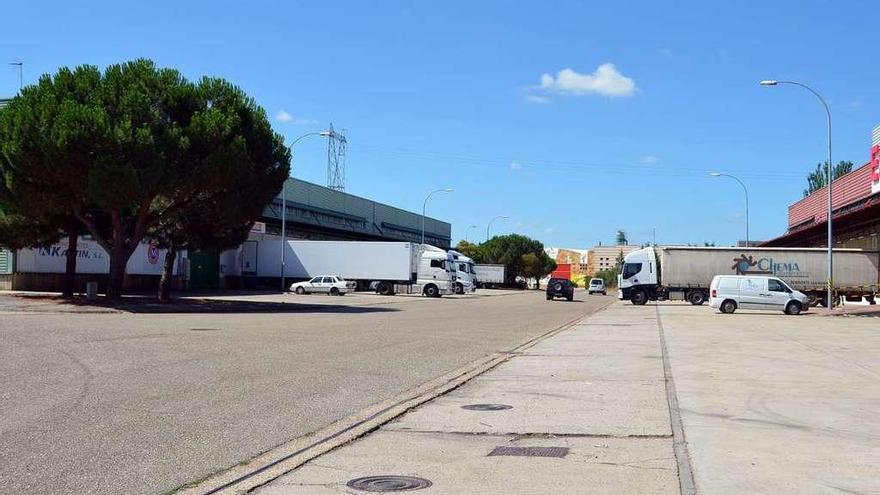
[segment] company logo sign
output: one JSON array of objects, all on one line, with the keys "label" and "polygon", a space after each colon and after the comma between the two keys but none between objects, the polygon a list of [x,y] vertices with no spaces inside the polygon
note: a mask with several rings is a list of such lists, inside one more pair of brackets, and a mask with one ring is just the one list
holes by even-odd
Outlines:
[{"label": "company logo sign", "polygon": [[738,275],[753,275],[760,274],[791,278],[806,277],[809,275],[801,271],[799,265],[796,261],[788,260],[778,260],[771,257],[756,258],[742,254],[737,258],[732,259],[734,263],[731,268]]},{"label": "company logo sign", "polygon": [[871,151],[870,172],[871,182],[871,192],[872,194],[880,192],[880,144],[872,146]]},{"label": "company logo sign", "polygon": [[158,245],[152,242],[147,249],[147,259],[150,264],[154,265],[158,263],[160,255],[160,251]]}]

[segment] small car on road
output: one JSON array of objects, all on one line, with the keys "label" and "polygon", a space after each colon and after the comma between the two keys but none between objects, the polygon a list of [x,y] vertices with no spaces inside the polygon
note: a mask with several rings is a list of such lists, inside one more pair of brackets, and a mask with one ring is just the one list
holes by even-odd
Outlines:
[{"label": "small car on road", "polygon": [[574,293],[574,286],[570,280],[559,278],[552,278],[547,282],[546,295],[546,300],[552,300],[557,297],[564,297],[569,301],[573,301]]},{"label": "small car on road", "polygon": [[290,286],[290,290],[298,294],[323,293],[331,295],[343,295],[356,289],[356,283],[352,281],[347,281],[339,276],[331,276],[325,275],[323,276],[316,276],[309,280],[295,283]]},{"label": "small car on road", "polygon": [[716,275],[710,283],[710,306],[728,314],[732,313],[738,309],[780,310],[789,315],[797,315],[808,306],[808,296],[791,288],[779,278],[768,276]]},{"label": "small car on road", "polygon": [[606,295],[606,290],[604,280],[600,278],[592,278],[589,283],[587,288],[588,294],[601,293],[602,295]]}]

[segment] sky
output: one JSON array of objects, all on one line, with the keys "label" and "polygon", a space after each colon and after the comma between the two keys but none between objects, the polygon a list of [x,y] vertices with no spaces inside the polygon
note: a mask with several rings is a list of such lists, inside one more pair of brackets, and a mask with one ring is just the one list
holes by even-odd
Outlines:
[{"label": "sky", "polygon": [[[490,218],[506,215],[492,224],[492,234],[518,232],[538,239],[548,246],[582,248],[614,242],[616,230],[625,229],[631,242],[732,244],[745,236],[744,193],[736,181],[708,176],[712,170],[737,175],[749,188],[751,239],[769,239],[785,233],[788,205],[802,197],[807,175],[827,155],[826,118],[815,96],[796,86],[760,87],[760,79],[794,80],[809,84],[826,97],[833,114],[833,160],[851,160],[857,167],[868,161],[871,129],[880,123],[880,41],[876,29],[880,6],[870,1],[528,2],[213,1],[179,2],[15,2],[4,6],[0,43],[0,62],[22,62],[25,85],[62,66],[111,64],[144,56],[195,79],[205,75],[225,77],[255,97],[288,143],[303,134],[333,126],[347,132],[346,192],[418,212],[430,191],[451,187],[454,192],[435,194],[427,205],[427,215],[453,223],[453,239],[484,240]],[[326,185],[326,141],[317,136],[301,140],[294,150],[293,176]],[[0,96],[11,96],[19,89],[18,67],[0,65]]]}]

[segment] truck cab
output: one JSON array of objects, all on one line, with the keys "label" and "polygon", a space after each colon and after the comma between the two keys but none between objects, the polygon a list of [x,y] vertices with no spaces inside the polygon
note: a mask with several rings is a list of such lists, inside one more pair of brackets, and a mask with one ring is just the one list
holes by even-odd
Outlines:
[{"label": "truck cab", "polygon": [[456,271],[455,293],[460,294],[464,294],[470,292],[475,292],[476,288],[476,275],[474,260],[454,250],[449,251],[453,258]]},{"label": "truck cab", "polygon": [[648,247],[631,252],[625,256],[619,268],[618,277],[618,299],[625,300],[631,300],[636,304],[644,304],[649,299],[655,299],[658,280],[657,260],[653,247]]},{"label": "truck cab", "polygon": [[454,265],[455,261],[452,255],[441,249],[432,246],[424,245],[420,257],[418,272],[416,276],[416,283],[421,286],[424,295],[431,297],[436,297],[453,294],[455,289],[455,269]]}]

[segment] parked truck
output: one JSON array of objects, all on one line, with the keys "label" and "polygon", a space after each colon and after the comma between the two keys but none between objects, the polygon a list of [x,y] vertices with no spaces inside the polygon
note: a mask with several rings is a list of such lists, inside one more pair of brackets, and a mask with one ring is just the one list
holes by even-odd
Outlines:
[{"label": "parked truck", "polygon": [[462,294],[476,291],[476,286],[477,282],[475,272],[475,263],[470,257],[466,256],[454,250],[449,251],[455,261],[456,273],[456,277],[455,290],[457,294]]},{"label": "parked truck", "polygon": [[478,287],[485,288],[495,288],[493,287],[504,285],[505,281],[505,265],[501,264],[475,264],[474,269],[477,285]]},{"label": "parked truck", "polygon": [[[686,300],[695,305],[701,305],[708,299],[711,280],[716,275],[772,275],[782,279],[793,288],[808,295],[810,305],[825,304],[827,265],[827,250],[823,248],[744,248],[710,247],[667,247],[655,246],[634,251],[625,256],[618,273],[618,298],[640,306],[650,300]],[[855,249],[835,249],[833,257],[834,271],[833,285],[836,297],[858,298],[865,297],[872,302],[880,286],[880,252]]]},{"label": "parked truck", "polygon": [[[392,295],[398,292],[420,293],[430,297],[453,294],[455,278],[452,256],[442,249],[406,242],[332,241],[290,240],[283,243],[285,250],[285,276],[293,281],[306,279],[320,275],[335,275],[356,283],[359,290],[373,290],[384,295]],[[256,260],[242,260],[242,264],[251,261],[257,268],[257,275],[261,277],[280,277],[281,271],[280,252],[282,241],[260,241],[254,254]]]}]

